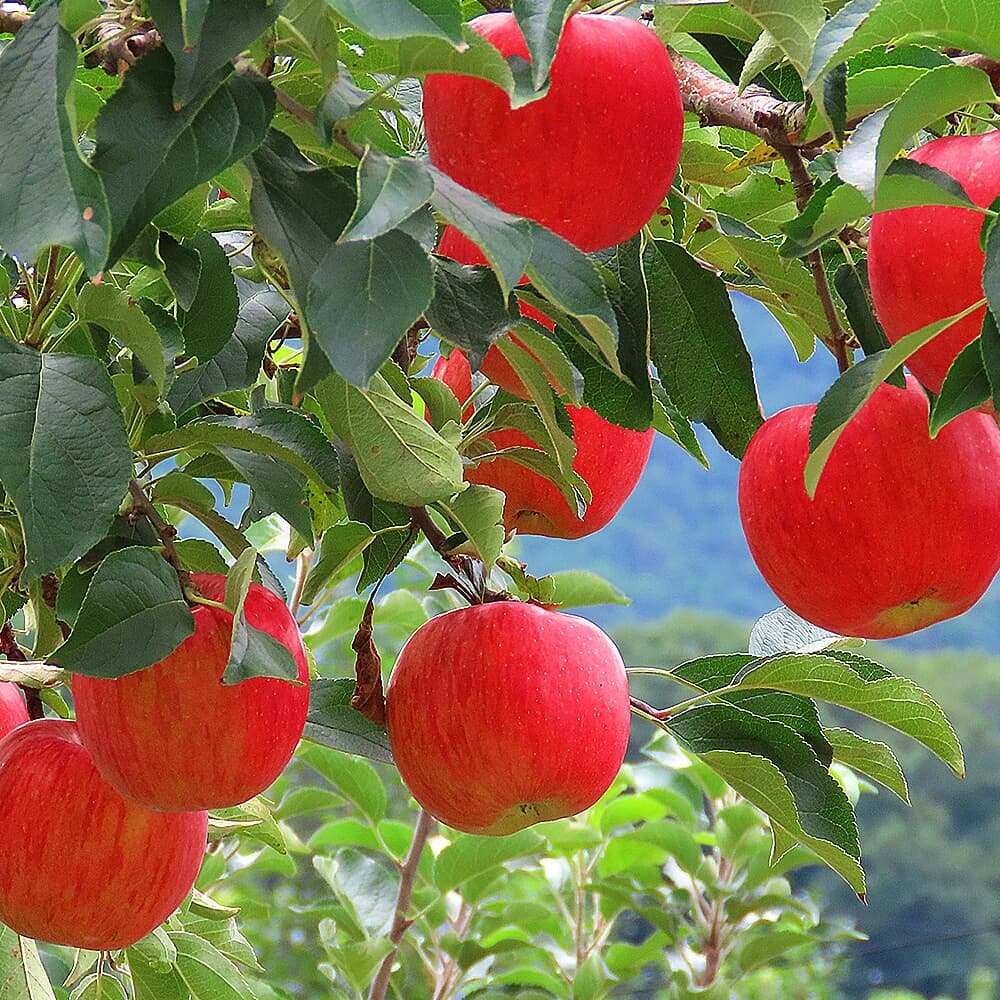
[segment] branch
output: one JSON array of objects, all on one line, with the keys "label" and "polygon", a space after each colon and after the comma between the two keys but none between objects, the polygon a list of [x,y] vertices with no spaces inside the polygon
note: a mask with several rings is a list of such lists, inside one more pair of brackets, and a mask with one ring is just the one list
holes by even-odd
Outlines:
[{"label": "branch", "polygon": [[5,10],[0,7],[0,33],[7,33],[16,34],[30,19],[30,15],[27,11]]},{"label": "branch", "polygon": [[183,587],[189,576],[188,572],[184,569],[174,543],[177,533],[177,529],[162,518],[154,505],[138,482],[133,478],[129,484],[129,491],[133,499],[133,514],[137,516],[145,516],[161,540],[163,547],[163,553],[168,562],[173,566],[179,577]]},{"label": "branch", "polygon": [[[28,658],[20,648],[10,622],[5,622],[0,632],[0,651],[8,661],[21,662],[27,662]],[[37,720],[44,717],[44,710],[39,691],[35,688],[19,685],[25,697],[28,714],[31,720]]]},{"label": "branch", "polygon": [[105,22],[97,26],[93,34],[96,44],[85,57],[84,64],[87,68],[101,67],[110,76],[118,76],[149,50],[162,44],[162,40],[152,21],[145,20],[136,22],[128,28],[113,22]]},{"label": "branch", "polygon": [[401,877],[393,921],[388,937],[394,946],[383,961],[370,988],[368,1000],[385,1000],[393,968],[399,945],[406,931],[412,922],[408,916],[420,860],[434,821],[430,814],[421,808],[409,850],[401,869]]}]

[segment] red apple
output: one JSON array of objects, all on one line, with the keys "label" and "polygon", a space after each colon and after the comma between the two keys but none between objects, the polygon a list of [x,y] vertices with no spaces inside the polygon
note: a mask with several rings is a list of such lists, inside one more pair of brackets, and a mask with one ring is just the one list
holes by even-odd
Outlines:
[{"label": "red apple", "polygon": [[[223,610],[198,604],[193,610],[196,631],[173,652],[155,665],[117,679],[99,679],[76,674],[73,679],[74,701],[81,735],[101,774],[124,795],[148,808],[172,811],[219,808],[240,804],[266,789],[279,775],[291,757],[303,732],[309,699],[307,659],[295,619],[280,599],[259,584],[252,584],[244,605],[247,622],[286,645],[298,664],[300,685],[270,677],[253,678],[229,687],[220,683],[230,654],[232,616]],[[192,578],[206,598],[221,601],[225,594],[225,576],[195,573]]]},{"label": "red apple", "polygon": [[[567,21],[551,70],[551,87],[543,99],[513,110],[506,94],[494,84],[476,78],[451,74],[429,74],[424,85],[424,123],[431,162],[464,186],[479,193],[504,210],[536,220],[586,252],[611,246],[631,238],[648,222],[668,192],[678,165],[684,115],[677,81],[664,45],[647,25],[623,17],[577,13]],[[512,13],[491,13],[473,19],[470,26],[506,56],[529,54]]]},{"label": "red apple", "polygon": [[[622,507],[637,485],[650,455],[655,431],[638,432],[610,423],[590,408],[569,406],[568,411],[573,427],[576,450],[572,467],[589,486],[593,496],[581,520],[552,481],[510,459],[501,457],[466,470],[465,479],[469,482],[493,487],[505,493],[504,522],[507,531],[562,538],[578,538],[594,533],[608,524]],[[448,384],[462,403],[471,391],[471,370],[465,354],[455,348],[447,359],[438,359],[432,374]],[[492,431],[487,437],[497,450],[515,447],[539,448],[528,436],[514,429]],[[459,388],[466,394],[458,396]]]},{"label": "red apple", "polygon": [[[976,210],[942,206],[925,206],[890,211],[874,215],[869,235],[868,268],[875,311],[890,341],[894,343],[905,335],[965,309],[983,298],[982,272],[985,258],[978,241],[984,216]],[[986,208],[1000,193],[1000,130],[979,135],[945,137],[930,142],[911,153],[910,158],[953,175],[974,203]],[[980,334],[985,306],[945,330],[908,360],[907,365],[927,389],[939,394],[947,371],[959,352]]]},{"label": "red apple", "polygon": [[965,612],[982,596],[1000,567],[1000,431],[990,416],[967,411],[944,427],[933,441],[928,435],[928,399],[916,379],[908,377],[906,390],[883,383],[845,429],[832,451],[812,500],[806,494],[803,477],[814,405],[791,407],[769,418],[756,432],[744,456],[739,479],[739,507],[743,527],[753,559],[773,591],[790,609],[817,626],[845,635],[882,639],[908,633]]},{"label": "red apple", "polygon": [[21,724],[29,721],[29,717],[24,699],[17,685],[10,682],[0,682],[0,739]]},{"label": "red apple", "polygon": [[395,761],[409,790],[424,808],[452,828],[478,834],[506,835],[537,822],[572,815],[592,805],[606,791],[620,769],[628,743],[630,715],[628,682],[622,659],[609,637],[587,620],[516,601],[502,601],[455,610],[430,620],[413,634],[399,656],[387,689],[388,729]]},{"label": "red apple", "polygon": [[146,810],[126,800],[99,775],[72,721],[45,719],[20,727],[0,743],[0,921],[21,935],[53,943],[93,950],[114,950],[132,945],[164,922],[182,902],[194,883],[206,848],[207,812],[164,813]]}]

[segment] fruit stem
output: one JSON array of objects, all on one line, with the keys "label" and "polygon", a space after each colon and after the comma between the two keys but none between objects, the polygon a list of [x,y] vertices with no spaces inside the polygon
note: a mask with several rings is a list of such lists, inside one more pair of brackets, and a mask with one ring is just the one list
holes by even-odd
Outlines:
[{"label": "fruit stem", "polygon": [[368,996],[368,1000],[385,1000],[399,944],[411,922],[408,916],[420,860],[434,823],[433,817],[422,808],[419,813],[412,840],[406,857],[401,867],[401,876],[392,926],[389,933],[389,938],[394,947],[383,960],[373,981]]}]

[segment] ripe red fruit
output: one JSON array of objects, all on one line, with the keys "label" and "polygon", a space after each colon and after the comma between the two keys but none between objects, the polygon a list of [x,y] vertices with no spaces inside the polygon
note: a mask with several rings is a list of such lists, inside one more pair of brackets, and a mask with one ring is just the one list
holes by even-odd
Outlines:
[{"label": "ripe red fruit", "polygon": [[[276,678],[253,678],[230,687],[220,683],[230,654],[232,616],[223,610],[201,605],[194,608],[195,632],[172,653],[155,665],[115,680],[74,675],[73,690],[80,733],[102,776],[127,797],[148,808],[172,811],[219,808],[240,804],[266,789],[280,774],[293,753],[304,728],[309,696],[307,661],[296,621],[282,601],[262,586],[252,583],[244,605],[247,622],[286,645],[299,665],[298,685]],[[225,590],[225,576],[195,573],[192,578],[206,598],[222,601]]]},{"label": "ripe red fruit", "polygon": [[[507,531],[569,539],[583,537],[601,529],[612,520],[633,492],[649,459],[655,431],[638,432],[612,424],[587,407],[569,406],[567,410],[572,423],[577,451],[573,461],[573,468],[589,486],[593,496],[581,520],[556,486],[539,474],[510,459],[498,458],[466,470],[465,477],[468,482],[494,487],[505,493],[504,522]],[[463,403],[471,391],[471,371],[467,357],[457,349],[446,359],[438,359],[432,374],[447,384]],[[518,430],[509,429],[489,433],[488,438],[497,450],[515,447],[539,448],[532,439]]]},{"label": "ripe red fruit", "polygon": [[[471,77],[449,74],[430,74],[424,83],[423,112],[430,159],[441,170],[505,210],[535,220],[587,252],[611,246],[631,238],[649,220],[670,189],[679,159],[684,117],[677,80],[663,44],[648,27],[627,18],[578,13],[567,21],[551,71],[551,87],[543,99],[513,110],[505,93],[492,83]],[[529,54],[512,13],[491,13],[476,18],[470,25],[505,56]]]},{"label": "ripe red fruit", "polygon": [[387,689],[388,729],[395,761],[409,790],[424,808],[452,828],[478,834],[506,835],[537,822],[576,814],[596,802],[618,774],[628,742],[630,715],[628,683],[622,659],[609,637],[587,620],[509,600],[464,608],[433,618],[412,635],[400,655]]},{"label": "ripe red fruit", "polygon": [[146,810],[126,800],[100,777],[71,720],[39,720],[23,726],[0,743],[0,920],[20,935],[53,943],[94,950],[113,950],[130,946],[164,922],[184,899],[196,880],[206,846],[208,815],[204,812],[165,813]]},{"label": "ripe red fruit", "polygon": [[[875,311],[890,341],[894,343],[905,335],[965,309],[983,298],[982,274],[985,258],[978,242],[984,215],[974,210],[942,206],[927,206],[895,210],[874,215],[869,233],[868,268]],[[986,208],[1000,193],[1000,130],[979,135],[945,137],[930,142],[911,153],[909,158],[953,175],[974,203]],[[980,334],[985,306],[943,331],[906,363],[925,387],[938,394],[948,370],[960,350]]]},{"label": "ripe red fruit", "polygon": [[884,638],[905,634],[965,612],[981,597],[1000,567],[1000,431],[990,416],[968,411],[945,426],[933,441],[927,432],[928,401],[917,381],[910,376],[905,390],[883,383],[844,430],[828,460],[813,500],[806,493],[803,477],[814,405],[791,407],[771,417],[757,430],[744,456],[739,479],[739,510],[750,551],[766,582],[790,609],[816,625],[844,635]]},{"label": "ripe red fruit", "polygon": [[17,685],[10,682],[0,682],[0,739],[18,726],[30,720],[24,699]]}]

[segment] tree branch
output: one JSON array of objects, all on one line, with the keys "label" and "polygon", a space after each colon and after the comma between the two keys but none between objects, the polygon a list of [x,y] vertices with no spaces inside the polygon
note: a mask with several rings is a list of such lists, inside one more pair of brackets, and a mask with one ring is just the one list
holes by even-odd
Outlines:
[{"label": "tree branch", "polygon": [[133,499],[133,513],[138,516],[145,516],[160,538],[163,546],[163,554],[175,569],[183,585],[190,575],[184,569],[174,544],[177,533],[177,529],[162,518],[153,503],[147,496],[140,484],[133,478],[129,484],[129,491]]},{"label": "tree branch", "polygon": [[383,960],[369,991],[368,1000],[385,1000],[393,968],[399,945],[411,922],[408,915],[420,860],[429,834],[433,826],[434,818],[421,808],[409,850],[401,869],[401,877],[393,921],[388,937],[394,946],[391,952]]}]

